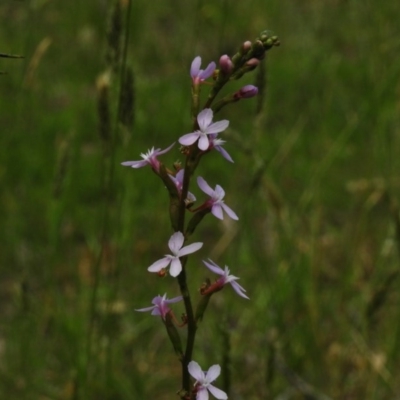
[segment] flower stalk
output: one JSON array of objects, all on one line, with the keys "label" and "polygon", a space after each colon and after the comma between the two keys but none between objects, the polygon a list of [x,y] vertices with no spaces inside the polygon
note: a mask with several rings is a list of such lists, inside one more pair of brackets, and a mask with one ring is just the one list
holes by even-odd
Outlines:
[{"label": "flower stalk", "polygon": [[[236,54],[231,57],[224,55],[220,57],[218,71],[215,62],[210,62],[205,69],[201,69],[202,59],[198,56],[194,58],[190,70],[192,98],[191,102],[192,120],[192,131],[180,137],[181,152],[185,158],[183,168],[181,162],[176,162],[173,169],[169,169],[157,158],[172,150],[173,144],[163,150],[153,148],[146,153],[141,154],[142,160],[122,162],[122,165],[137,169],[148,166],[158,175],[167,189],[170,201],[169,212],[173,232],[168,242],[170,252],[149,266],[148,271],[160,276],[169,275],[177,280],[180,296],[170,299],[158,296],[153,299],[153,305],[136,311],[151,311],[153,315],[160,316],[166,328],[168,336],[181,363],[182,369],[181,389],[177,392],[182,400],[207,400],[210,392],[217,399],[225,400],[229,396],[211,383],[219,376],[221,369],[219,365],[214,365],[204,372],[193,358],[194,346],[198,327],[210,302],[212,295],[221,292],[228,283],[237,294],[244,299],[249,299],[244,288],[237,281],[238,277],[230,274],[230,270],[227,266],[223,269],[211,260],[203,261],[205,266],[219,277],[212,283],[208,278],[200,288],[200,298],[194,311],[193,302],[188,283],[188,259],[189,255],[202,249],[203,242],[186,243],[207,214],[211,214],[221,221],[227,216],[236,221],[240,218],[225,202],[225,191],[218,183],[214,190],[203,177],[197,176],[198,187],[209,197],[202,204],[195,207],[196,197],[189,191],[192,179],[202,158],[215,149],[228,161],[233,163],[233,159],[223,146],[227,142],[220,137],[229,126],[229,120],[214,121],[215,114],[227,105],[243,99],[248,99],[257,95],[259,88],[248,84],[217,101],[216,98],[222,88],[231,81],[236,80],[256,68],[264,58],[266,51],[280,44],[278,39],[271,31],[265,31],[253,42],[247,41],[243,43]],[[184,310],[183,323],[179,324],[169,306],[183,299]],[[206,85],[212,85],[203,108],[200,107],[201,89]],[[185,326],[187,330],[186,343],[182,345],[182,340],[178,329]],[[192,212],[192,216],[186,225],[185,221],[187,212]],[[191,384],[191,376],[195,379],[194,385]],[[207,81],[212,77],[212,82]]]}]

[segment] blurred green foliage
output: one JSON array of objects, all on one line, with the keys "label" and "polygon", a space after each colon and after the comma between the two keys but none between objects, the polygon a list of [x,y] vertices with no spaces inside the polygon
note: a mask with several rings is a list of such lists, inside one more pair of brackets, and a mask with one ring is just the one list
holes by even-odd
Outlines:
[{"label": "blurred green foliage", "polygon": [[[192,239],[206,244],[188,263],[193,295],[208,273],[199,261],[207,257],[230,267],[252,298],[249,302],[239,298],[228,288],[213,298],[198,335],[196,359],[204,368],[215,363],[229,364],[230,374],[221,378],[233,399],[392,399],[399,393],[400,355],[399,261],[400,241],[399,201],[400,175],[400,62],[399,7],[394,1],[314,0],[185,1],[151,2],[140,0],[132,1],[127,60],[134,73],[134,127],[119,126],[113,143],[99,137],[98,90],[103,80],[109,87],[111,126],[115,133],[120,71],[105,76],[111,1],[59,2],[47,0],[2,1],[0,5],[0,52],[25,55],[24,60],[0,58],[1,77],[0,121],[0,397],[7,399],[98,399],[171,399],[179,388],[181,370],[159,320],[133,311],[149,305],[155,294],[179,295],[172,278],[158,279],[145,268],[167,251],[166,243],[171,233],[167,212],[168,200],[164,187],[150,169],[133,170],[119,166],[121,161],[139,159],[139,154],[154,146],[164,148],[191,129],[189,63],[199,54],[205,63],[236,51],[244,40],[254,40],[263,29],[274,29],[283,45],[271,51],[266,59],[267,91],[262,112],[256,115],[256,99],[242,101],[222,110],[218,117],[231,120],[226,147],[236,162],[231,166],[215,152],[204,158],[198,172],[212,185],[221,184],[227,191],[226,201],[241,217],[237,223],[206,218]],[[162,158],[170,166],[180,155],[177,147]],[[231,85],[235,89],[256,80],[256,72]],[[129,0],[121,2],[122,27],[125,31]]]}]

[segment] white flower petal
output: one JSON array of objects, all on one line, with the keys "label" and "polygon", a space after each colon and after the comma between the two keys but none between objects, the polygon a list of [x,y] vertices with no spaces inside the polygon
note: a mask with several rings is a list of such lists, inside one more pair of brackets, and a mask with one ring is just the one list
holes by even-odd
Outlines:
[{"label": "white flower petal", "polygon": [[202,79],[200,80],[204,80],[210,77],[214,72],[216,68],[216,66],[215,62],[210,62],[208,66],[207,66],[205,70],[200,73],[199,76]]},{"label": "white flower petal", "polygon": [[179,138],[179,142],[180,144],[185,146],[189,146],[196,142],[199,137],[199,133],[197,132],[192,132],[194,133],[190,133],[186,134]]},{"label": "white flower petal", "polygon": [[[221,204],[214,204],[211,209],[211,213],[217,218],[221,220],[223,220],[223,213],[221,205]],[[223,202],[222,204],[223,205]]]},{"label": "white flower petal", "polygon": [[157,261],[150,266],[148,267],[148,271],[151,272],[158,272],[164,268],[166,268],[169,264],[171,261],[171,260],[168,256]]},{"label": "white flower petal", "polygon": [[175,142],[170,145],[170,146],[163,150],[157,149],[156,149],[155,153],[156,151],[157,155],[159,155],[163,154],[167,152],[174,146]]},{"label": "white flower petal", "polygon": [[208,134],[214,134],[219,133],[225,130],[229,125],[229,121],[227,120],[222,120],[212,124],[207,127],[206,132]]},{"label": "white flower petal", "polygon": [[205,377],[204,373],[201,368],[199,364],[195,361],[190,361],[188,365],[188,370],[191,376],[197,381],[203,381]]},{"label": "white flower petal", "polygon": [[171,265],[169,270],[169,274],[173,277],[175,277],[179,275],[182,270],[182,265],[179,259],[180,258],[176,258],[172,260]]},{"label": "white flower petal", "polygon": [[197,119],[198,123],[201,131],[205,131],[210,124],[211,124],[213,117],[213,111],[210,109],[208,108],[203,110],[198,114]]},{"label": "white flower petal", "polygon": [[165,302],[168,304],[175,303],[181,301],[183,298],[183,296],[179,296],[171,299],[167,299]]},{"label": "white flower petal", "polygon": [[208,135],[200,135],[198,146],[200,150],[205,151],[208,149],[209,145],[209,140],[207,136]]},{"label": "white flower petal", "polygon": [[209,395],[207,389],[208,388],[203,387],[199,389],[196,396],[196,400],[207,400],[209,399]]},{"label": "white flower petal", "polygon": [[198,186],[199,186],[201,190],[211,197],[214,195],[214,191],[203,178],[199,176],[197,179]]},{"label": "white flower petal", "polygon": [[214,190],[215,196],[216,197],[221,200],[222,199],[225,197],[225,192],[223,188],[219,185],[216,185],[215,192]]},{"label": "white flower petal", "polygon": [[174,256],[176,256],[181,248],[184,242],[184,237],[182,233],[178,231],[179,232],[175,232],[170,238],[168,244],[169,247]]},{"label": "white flower petal", "polygon": [[227,160],[233,163],[235,163],[229,154],[222,146],[218,145],[214,148],[219,152],[220,152],[223,157]]},{"label": "white flower petal", "polygon": [[201,64],[201,58],[202,57],[198,56],[197,57],[196,56],[192,62],[190,71],[192,79],[193,78],[195,78],[198,74],[200,70]]},{"label": "white flower petal", "polygon": [[211,366],[207,372],[205,377],[208,383],[212,382],[220,375],[221,371],[221,367],[217,364],[212,366]]},{"label": "white flower petal", "polygon": [[224,270],[221,268],[211,260],[209,258],[209,262],[203,260],[203,262],[206,266],[209,269],[213,272],[219,275],[224,275]]},{"label": "white flower petal", "polygon": [[155,308],[157,307],[155,306],[150,306],[152,307],[148,307],[139,309],[135,309],[135,311],[142,312],[146,312],[154,309]]},{"label": "white flower petal", "polygon": [[240,285],[236,282],[235,281],[231,281],[230,283],[232,287],[238,295],[244,298],[249,299],[249,297],[245,294],[246,290]]},{"label": "white flower petal", "polygon": [[212,395],[216,398],[220,400],[227,400],[228,398],[227,394],[223,391],[219,389],[212,385],[210,385],[209,384],[208,389]]},{"label": "white flower petal", "polygon": [[142,160],[138,161],[132,161],[122,162],[121,165],[125,166],[129,166],[133,168],[140,168],[145,166],[149,164],[148,163],[146,160]]},{"label": "white flower petal", "polygon": [[184,247],[179,250],[178,255],[180,257],[193,253],[200,249],[203,245],[203,243],[199,242],[195,242],[197,243],[193,243]]},{"label": "white flower petal", "polygon": [[224,203],[221,203],[221,205],[226,213],[228,214],[231,219],[235,220],[239,220],[239,219],[235,212],[228,206]]}]

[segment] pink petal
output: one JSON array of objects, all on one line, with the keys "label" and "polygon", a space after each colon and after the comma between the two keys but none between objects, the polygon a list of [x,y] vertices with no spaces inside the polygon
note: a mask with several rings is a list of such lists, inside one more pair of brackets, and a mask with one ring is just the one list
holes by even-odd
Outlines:
[{"label": "pink petal", "polygon": [[208,108],[203,110],[198,114],[197,119],[198,123],[201,131],[205,131],[210,124],[211,124],[213,117],[213,111],[210,109]]},{"label": "pink petal", "polygon": [[208,390],[205,388],[200,388],[196,396],[196,400],[208,400]]},{"label": "pink petal", "polygon": [[212,385],[210,385],[209,384],[208,389],[212,395],[216,398],[220,400],[227,400],[228,398],[227,394],[223,391],[219,389]]},{"label": "pink petal", "polygon": [[221,367],[217,364],[210,367],[206,374],[206,379],[209,383],[214,381],[220,374],[221,372]]},{"label": "pink petal", "polygon": [[203,80],[204,80],[210,77],[214,72],[216,68],[216,66],[215,62],[210,62],[204,71],[202,71],[199,75],[199,77]]},{"label": "pink petal", "polygon": [[200,249],[203,245],[204,244],[200,242],[196,242],[182,248],[180,250],[178,253],[179,257],[185,256],[185,255],[193,253]]},{"label": "pink petal", "polygon": [[184,242],[184,237],[182,233],[178,231],[173,234],[169,240],[168,245],[173,255],[177,255],[182,246]]},{"label": "pink petal", "polygon": [[125,166],[129,166],[133,168],[138,168],[143,167],[149,164],[148,163],[146,160],[141,160],[139,161],[132,161],[122,162],[121,165]]},{"label": "pink petal", "polygon": [[181,301],[183,298],[183,296],[179,296],[171,299],[166,300],[165,302],[169,304],[171,303],[175,303]]},{"label": "pink petal", "polygon": [[201,135],[199,139],[199,141],[198,146],[200,150],[204,151],[208,149],[209,145],[209,140],[207,136],[208,135]]},{"label": "pink petal", "polygon": [[174,146],[175,142],[170,145],[170,146],[163,150],[159,151],[161,149],[157,149],[156,151],[157,155],[159,155],[163,154],[167,152]]},{"label": "pink petal", "polygon": [[135,309],[135,311],[142,312],[146,312],[154,309],[155,308],[157,307],[155,306],[150,306],[152,307],[148,307],[139,309]]},{"label": "pink petal", "polygon": [[209,399],[209,395],[207,390],[208,389],[204,387],[199,389],[196,396],[196,400],[207,400]]},{"label": "pink petal", "polygon": [[207,127],[206,132],[208,134],[215,134],[224,131],[229,125],[229,121],[227,120],[222,120],[212,124]]},{"label": "pink petal", "polygon": [[214,195],[214,191],[203,178],[199,176],[197,179],[198,186],[199,186],[201,190],[211,197]]},{"label": "pink petal", "polygon": [[216,197],[218,197],[218,199],[223,199],[225,196],[225,192],[223,188],[219,185],[217,183],[216,188],[214,192]]},{"label": "pink petal", "polygon": [[239,220],[238,216],[235,213],[231,208],[224,203],[221,203],[221,205],[226,213],[227,213],[230,218],[234,220]]},{"label": "pink petal", "polygon": [[230,283],[232,287],[238,295],[244,298],[249,299],[249,297],[245,294],[246,290],[240,285],[236,282],[234,281],[230,282]]},{"label": "pink petal", "polygon": [[201,58],[202,57],[198,56],[197,57],[196,56],[192,62],[190,72],[192,78],[198,77],[197,76],[200,70],[201,64]]},{"label": "pink petal", "polygon": [[215,149],[220,152],[223,157],[227,160],[233,163],[235,162],[233,160],[227,151],[221,146],[215,146]]},{"label": "pink petal", "polygon": [[211,209],[211,213],[217,218],[221,220],[223,220],[223,212],[220,204],[214,204]]},{"label": "pink petal", "polygon": [[197,132],[192,132],[194,133],[190,133],[186,134],[179,138],[179,143],[185,146],[189,146],[196,142],[199,137],[199,133]]},{"label": "pink petal", "polygon": [[213,272],[219,275],[224,275],[224,270],[223,270],[211,260],[209,258],[209,262],[203,260],[203,262],[206,266],[209,269]]},{"label": "pink petal", "polygon": [[179,275],[182,270],[182,265],[179,259],[180,258],[176,258],[172,260],[171,265],[169,270],[169,274],[173,277],[175,277]]},{"label": "pink petal", "polygon": [[148,271],[151,272],[158,272],[164,268],[166,268],[169,264],[171,261],[171,259],[167,257],[166,257],[157,261],[150,266],[148,267]]},{"label": "pink petal", "polygon": [[152,312],[151,315],[156,316],[161,316],[162,314],[162,313],[158,307],[155,307]]},{"label": "pink petal", "polygon": [[188,370],[191,376],[197,381],[203,381],[205,377],[203,372],[200,366],[197,362],[193,361],[190,361],[188,365]]}]

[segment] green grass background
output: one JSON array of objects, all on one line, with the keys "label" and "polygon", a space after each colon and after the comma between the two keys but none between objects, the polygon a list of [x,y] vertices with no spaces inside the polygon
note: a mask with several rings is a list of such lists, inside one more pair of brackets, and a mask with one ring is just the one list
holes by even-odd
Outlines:
[{"label": "green grass background", "polygon": [[[171,231],[167,212],[168,198],[162,183],[149,169],[132,170],[118,165],[122,161],[139,159],[139,154],[154,146],[164,148],[191,129],[189,64],[197,54],[207,63],[223,54],[233,54],[244,40],[254,40],[263,29],[273,29],[283,44],[267,54],[267,89],[262,113],[256,115],[256,99],[245,100],[223,109],[217,119],[230,119],[226,147],[236,162],[232,166],[215,152],[205,157],[197,172],[212,185],[221,184],[227,192],[226,201],[237,213],[241,220],[220,222],[208,215],[192,238],[205,244],[188,264],[193,297],[208,273],[199,260],[210,257],[219,264],[228,264],[251,296],[251,302],[240,298],[229,288],[214,296],[198,334],[194,358],[205,368],[219,362],[225,371],[215,384],[230,391],[230,399],[396,399],[400,392],[399,223],[400,165],[400,36],[398,3],[390,0],[375,1],[337,0],[162,1],[132,0],[127,61],[135,73],[134,128],[120,127],[112,155],[108,154],[98,132],[96,79],[107,69],[105,61],[110,2],[97,0],[79,2],[42,0],[0,2],[0,52],[25,55],[23,60],[0,58],[0,88],[0,397],[6,399],[74,400],[171,399],[180,387],[180,369],[160,320],[133,309],[148,306],[155,295],[167,292],[171,298],[180,293],[172,278],[159,279],[145,269],[164,254]],[[113,129],[118,95],[118,74],[111,79],[110,92]],[[169,165],[180,157],[177,146],[162,159]],[[240,82],[233,82],[231,90],[256,80],[251,73]],[[124,19],[128,9],[128,0],[121,2]],[[109,170],[113,170],[112,184],[105,184]],[[175,308],[178,317],[184,308],[179,303]]]}]

